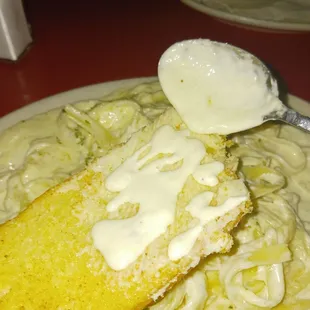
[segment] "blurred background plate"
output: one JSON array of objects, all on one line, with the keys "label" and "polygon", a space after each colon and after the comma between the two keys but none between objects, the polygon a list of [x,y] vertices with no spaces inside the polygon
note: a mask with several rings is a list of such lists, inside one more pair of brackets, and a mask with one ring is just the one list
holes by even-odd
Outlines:
[{"label": "blurred background plate", "polygon": [[310,31],[310,0],[220,0],[180,0],[185,4],[196,10],[217,18],[224,22],[246,25],[252,27],[272,30],[277,31],[292,31],[296,32],[305,31]]}]

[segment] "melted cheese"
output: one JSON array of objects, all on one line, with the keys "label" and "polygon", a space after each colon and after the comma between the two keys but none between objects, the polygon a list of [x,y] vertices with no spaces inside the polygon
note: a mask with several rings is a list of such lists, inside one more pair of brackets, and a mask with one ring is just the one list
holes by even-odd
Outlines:
[{"label": "melted cheese", "polygon": [[[117,271],[125,268],[142,254],[148,245],[166,231],[168,226],[174,222],[178,194],[180,193],[188,177],[193,174],[199,180],[206,179],[210,183],[214,184],[217,173],[223,170],[223,166],[219,163],[200,165],[200,163],[207,153],[202,142],[196,139],[188,138],[189,134],[188,130],[176,131],[171,126],[163,126],[156,131],[150,143],[138,151],[107,177],[106,187],[109,191],[119,193],[116,197],[109,202],[106,207],[108,212],[117,212],[121,206],[128,204],[139,205],[139,209],[136,215],[130,218],[115,220],[102,220],[93,227],[92,234],[95,247],[102,253],[110,267]],[[192,234],[189,242],[180,238],[180,247],[184,247],[188,253],[202,230],[202,226]],[[233,206],[227,207],[220,207],[217,212],[210,210],[211,219],[224,213]],[[169,252],[169,259],[177,259],[179,250],[172,248]],[[197,208],[203,203],[208,204],[205,196],[199,196]],[[207,222],[207,214],[205,214],[202,225]],[[196,198],[191,204],[196,205]]]},{"label": "melted cheese", "polygon": [[[162,126],[154,135],[151,143],[128,159],[107,178],[106,185],[107,189],[114,192],[121,192],[106,206],[109,212],[116,210],[125,203],[139,204],[139,212],[133,217],[122,220],[102,220],[94,226],[92,232],[95,246],[104,256],[111,268],[118,270],[126,268],[130,263],[134,262],[150,243],[166,231],[167,227],[173,222],[178,193],[180,192],[188,176],[193,173],[206,153],[204,146],[199,140],[187,139],[188,131],[175,131],[169,126]],[[167,165],[176,163],[183,160],[182,166],[176,170],[161,172],[160,170]],[[140,160],[141,155],[151,146],[150,152]],[[161,159],[151,160],[160,154],[165,155]]]},{"label": "melted cheese", "polygon": [[172,260],[177,260],[188,254],[191,249],[202,231],[204,225],[210,221],[215,219],[230,211],[248,199],[247,192],[241,191],[239,196],[233,197],[229,197],[223,204],[216,206],[209,206],[214,196],[213,192],[204,192],[200,194],[193,198],[186,208],[186,210],[190,212],[193,217],[199,219],[199,224],[195,227],[189,230],[174,238],[171,242],[169,246],[169,255]]},{"label": "melted cheese", "polygon": [[199,166],[197,169],[194,173],[193,176],[198,183],[209,186],[214,186],[218,184],[218,180],[217,178],[218,174],[222,172],[224,169],[224,164],[220,162],[212,162]]}]

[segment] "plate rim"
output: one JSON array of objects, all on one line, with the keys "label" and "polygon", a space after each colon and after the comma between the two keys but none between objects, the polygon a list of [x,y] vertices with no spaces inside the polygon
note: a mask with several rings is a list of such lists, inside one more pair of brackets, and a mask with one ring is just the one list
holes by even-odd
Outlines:
[{"label": "plate rim", "polygon": [[148,77],[140,77],[115,80],[92,84],[75,88],[48,96],[23,106],[6,114],[0,118],[0,135],[5,130],[21,121],[26,120],[36,115],[48,112],[48,111],[59,108],[67,104],[73,104],[83,100],[88,100],[97,99],[117,89],[124,87],[133,87],[141,83],[154,81],[158,80],[156,76],[150,76]]},{"label": "plate rim", "polygon": [[239,24],[247,25],[260,28],[269,29],[298,32],[310,32],[310,24],[301,23],[279,22],[270,21],[257,19],[243,16],[226,12],[212,8],[202,3],[195,2],[194,0],[181,0],[184,4],[194,9],[206,14],[217,18],[223,20],[229,21],[234,23]]},{"label": "plate rim", "polygon": [[[7,129],[13,126],[22,120],[26,120],[32,117],[64,106],[67,104],[73,104],[85,100],[97,99],[117,89],[132,87],[142,83],[146,83],[158,80],[157,76],[147,76],[149,77],[130,78],[126,79],[116,80],[93,84],[76,88],[55,94],[26,105],[7,114],[0,119],[0,134]],[[288,93],[288,102],[297,110],[302,113],[310,115],[310,103],[299,97]]]}]

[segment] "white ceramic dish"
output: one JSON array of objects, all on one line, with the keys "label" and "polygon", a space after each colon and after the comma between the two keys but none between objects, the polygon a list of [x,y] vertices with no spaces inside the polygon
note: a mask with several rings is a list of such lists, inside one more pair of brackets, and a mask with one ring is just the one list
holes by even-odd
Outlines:
[{"label": "white ceramic dish", "polygon": [[[156,80],[156,77],[146,77],[142,78],[138,78],[115,81],[97,84],[75,89],[52,96],[33,103],[8,114],[0,119],[0,132],[21,121],[29,118],[35,115],[46,112],[53,109],[58,108],[67,104],[89,99],[97,99],[119,88],[125,88],[134,86],[144,82],[148,82]],[[310,104],[307,102],[293,95],[288,95],[288,104],[303,114],[310,116]]]},{"label": "white ceramic dish", "polygon": [[157,79],[154,77],[144,77],[140,78],[137,78],[107,82],[92,85],[74,89],[51,96],[32,103],[10,113],[6,115],[0,119],[0,132],[13,125],[23,120],[25,120],[35,115],[43,113],[53,109],[58,108],[67,104],[73,103],[84,100],[91,99],[97,99],[119,88],[125,88],[133,86],[145,82],[149,82]]},{"label": "white ceramic dish", "polygon": [[[235,10],[220,1],[208,0],[180,0],[185,4],[196,10],[217,18],[225,22],[246,25],[252,27],[280,31],[310,31],[310,0],[303,10],[301,4],[300,14],[309,14],[309,22],[304,19],[301,23],[298,19],[297,16],[288,21],[287,19],[279,20],[272,19],[271,17],[266,16],[264,9],[269,10],[267,8],[269,1],[260,0],[261,3],[259,7],[261,14],[259,13],[254,16],[249,14],[249,9],[255,9],[255,7],[259,1],[247,0]],[[289,15],[288,9],[278,7],[278,14]],[[282,1],[286,3],[290,1]],[[266,8],[264,8],[264,4],[266,4]]]}]

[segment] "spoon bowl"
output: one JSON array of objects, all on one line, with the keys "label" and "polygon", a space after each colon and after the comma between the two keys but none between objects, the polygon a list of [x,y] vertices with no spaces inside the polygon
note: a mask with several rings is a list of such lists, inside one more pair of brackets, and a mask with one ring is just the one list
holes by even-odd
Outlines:
[{"label": "spoon bowl", "polygon": [[[264,116],[264,122],[271,121],[281,121],[294,126],[307,132],[310,132],[310,118],[301,114],[294,110],[288,107],[279,99],[281,103],[281,109],[273,111],[270,113]],[[267,87],[270,89],[277,87],[277,82],[270,71],[264,63],[252,54],[238,47],[232,46],[234,45],[227,44],[227,46],[230,46],[234,51],[241,59],[250,58],[252,62],[261,68],[264,72],[267,78],[266,81]]]},{"label": "spoon bowl", "polygon": [[278,83],[268,68],[257,57],[242,49],[229,44],[203,39],[187,40],[175,43],[166,50],[161,57],[158,66],[158,75],[160,83],[165,94],[189,129],[199,134],[210,134],[214,133],[226,135],[256,127],[267,121],[274,120],[282,121],[309,132],[310,128],[310,119],[285,106],[279,98]]}]

